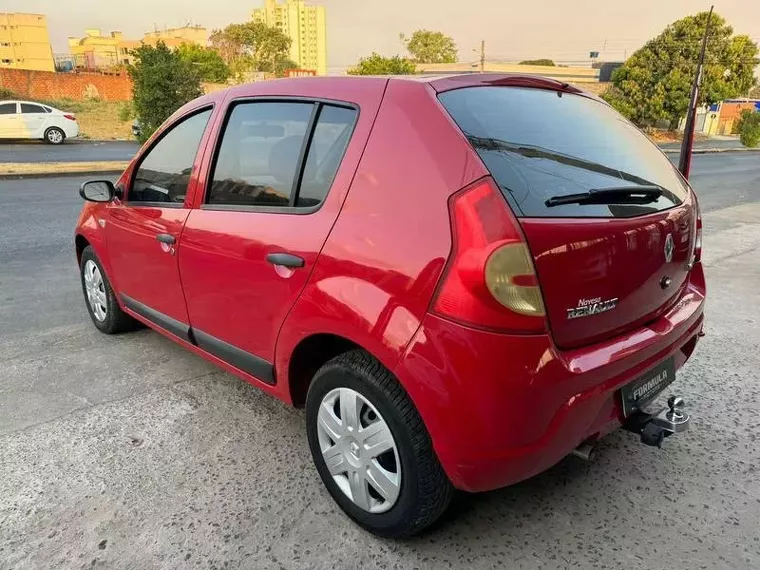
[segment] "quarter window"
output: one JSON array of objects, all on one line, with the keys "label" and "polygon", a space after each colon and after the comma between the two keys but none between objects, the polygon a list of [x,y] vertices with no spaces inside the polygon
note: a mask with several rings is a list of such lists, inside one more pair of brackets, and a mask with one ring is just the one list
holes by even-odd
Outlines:
[{"label": "quarter window", "polygon": [[312,139],[296,204],[297,207],[311,207],[319,205],[325,198],[331,186],[349,143],[357,113],[354,109],[326,105],[322,107]]},{"label": "quarter window", "polygon": [[211,115],[211,108],[182,120],[171,128],[145,156],[139,166],[134,177],[133,184],[127,198],[129,202],[152,202],[183,203],[184,201],[193,167],[201,140]]}]

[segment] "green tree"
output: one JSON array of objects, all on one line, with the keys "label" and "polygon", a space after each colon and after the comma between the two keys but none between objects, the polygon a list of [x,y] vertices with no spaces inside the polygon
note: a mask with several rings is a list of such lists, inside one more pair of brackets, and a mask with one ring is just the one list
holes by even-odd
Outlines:
[{"label": "green tree", "polygon": [[233,74],[240,78],[243,74],[254,71],[280,73],[292,63],[288,58],[291,41],[284,33],[277,29],[260,22],[249,22],[241,24],[232,24],[221,30],[215,30],[210,37],[210,44],[219,54],[223,60],[230,68]]},{"label": "green tree", "polygon": [[134,50],[135,63],[129,66],[128,71],[133,83],[133,99],[134,113],[141,126],[141,141],[147,140],[164,121],[182,105],[202,95],[199,73],[175,52],[170,50],[162,41],[155,46],[144,45]]},{"label": "green tree", "polygon": [[743,110],[738,124],[738,131],[740,136],[740,140],[743,145],[749,148],[757,148],[760,144],[760,112],[752,110]]},{"label": "green tree", "polygon": [[458,54],[457,47],[453,39],[439,31],[417,30],[408,39],[404,34],[400,34],[400,39],[412,57],[413,61],[417,63],[454,63],[458,61]]},{"label": "green tree", "polygon": [[[674,130],[688,109],[691,86],[696,71],[701,43],[707,20],[707,11],[679,20],[669,25],[664,31],[633,54],[613,75],[613,85],[603,97],[624,115],[640,126],[650,126],[661,120],[667,120]],[[708,41],[701,90],[701,103],[712,104],[728,98],[747,93],[754,83],[753,69],[758,63],[758,47],[747,35],[733,35],[733,30],[721,16],[713,14]]]},{"label": "green tree", "polygon": [[203,47],[196,44],[186,44],[182,44],[176,51],[181,59],[190,65],[194,66],[202,81],[213,83],[223,83],[227,81],[231,75],[230,69],[217,51],[211,48]]},{"label": "green tree", "polygon": [[535,59],[533,60],[526,60],[519,62],[519,65],[546,66],[556,66],[552,59]]},{"label": "green tree", "polygon": [[416,67],[414,62],[408,59],[399,56],[385,57],[373,52],[370,56],[361,58],[356,66],[348,70],[348,75],[407,75],[416,73]]}]

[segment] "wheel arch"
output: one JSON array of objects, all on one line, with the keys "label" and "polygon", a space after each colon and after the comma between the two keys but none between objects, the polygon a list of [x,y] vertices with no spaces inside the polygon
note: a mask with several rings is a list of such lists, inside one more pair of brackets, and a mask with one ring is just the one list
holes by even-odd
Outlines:
[{"label": "wheel arch", "polygon": [[345,336],[329,333],[314,333],[303,338],[297,343],[290,355],[287,366],[287,387],[292,405],[298,408],[304,408],[308,389],[315,374],[324,364],[340,355],[359,348],[370,354],[365,348]]}]

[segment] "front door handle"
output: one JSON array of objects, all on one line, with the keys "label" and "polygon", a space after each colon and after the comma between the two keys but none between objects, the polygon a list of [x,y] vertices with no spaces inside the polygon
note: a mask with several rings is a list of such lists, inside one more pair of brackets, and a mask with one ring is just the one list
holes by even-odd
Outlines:
[{"label": "front door handle", "polygon": [[161,233],[156,235],[156,239],[160,242],[169,245],[174,245],[176,241],[175,237],[169,234],[165,233]]},{"label": "front door handle", "polygon": [[282,266],[290,268],[300,268],[304,267],[305,263],[304,259],[298,256],[286,253],[271,253],[266,256],[266,259],[270,264]]}]

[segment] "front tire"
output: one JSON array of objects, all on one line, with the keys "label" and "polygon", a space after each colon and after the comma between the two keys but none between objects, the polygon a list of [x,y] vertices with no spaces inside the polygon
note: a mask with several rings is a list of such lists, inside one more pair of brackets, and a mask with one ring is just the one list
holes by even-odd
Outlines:
[{"label": "front tire", "polygon": [[319,474],[328,491],[344,512],[359,525],[379,536],[394,538],[411,536],[436,521],[446,509],[454,491],[436,456],[428,433],[412,401],[392,374],[375,359],[363,350],[355,350],[339,356],[325,364],[316,374],[308,392],[306,404],[307,430],[310,449]]},{"label": "front tire", "polygon": [[91,246],[87,246],[82,252],[80,262],[80,274],[83,291],[87,308],[94,325],[102,332],[106,334],[114,334],[135,328],[136,322],[132,317],[123,312],[119,305],[113,290],[103,268]]},{"label": "front tire", "polygon": [[51,127],[46,130],[44,137],[45,142],[49,144],[55,145],[59,145],[64,143],[66,139],[66,136],[63,130],[57,127]]}]

